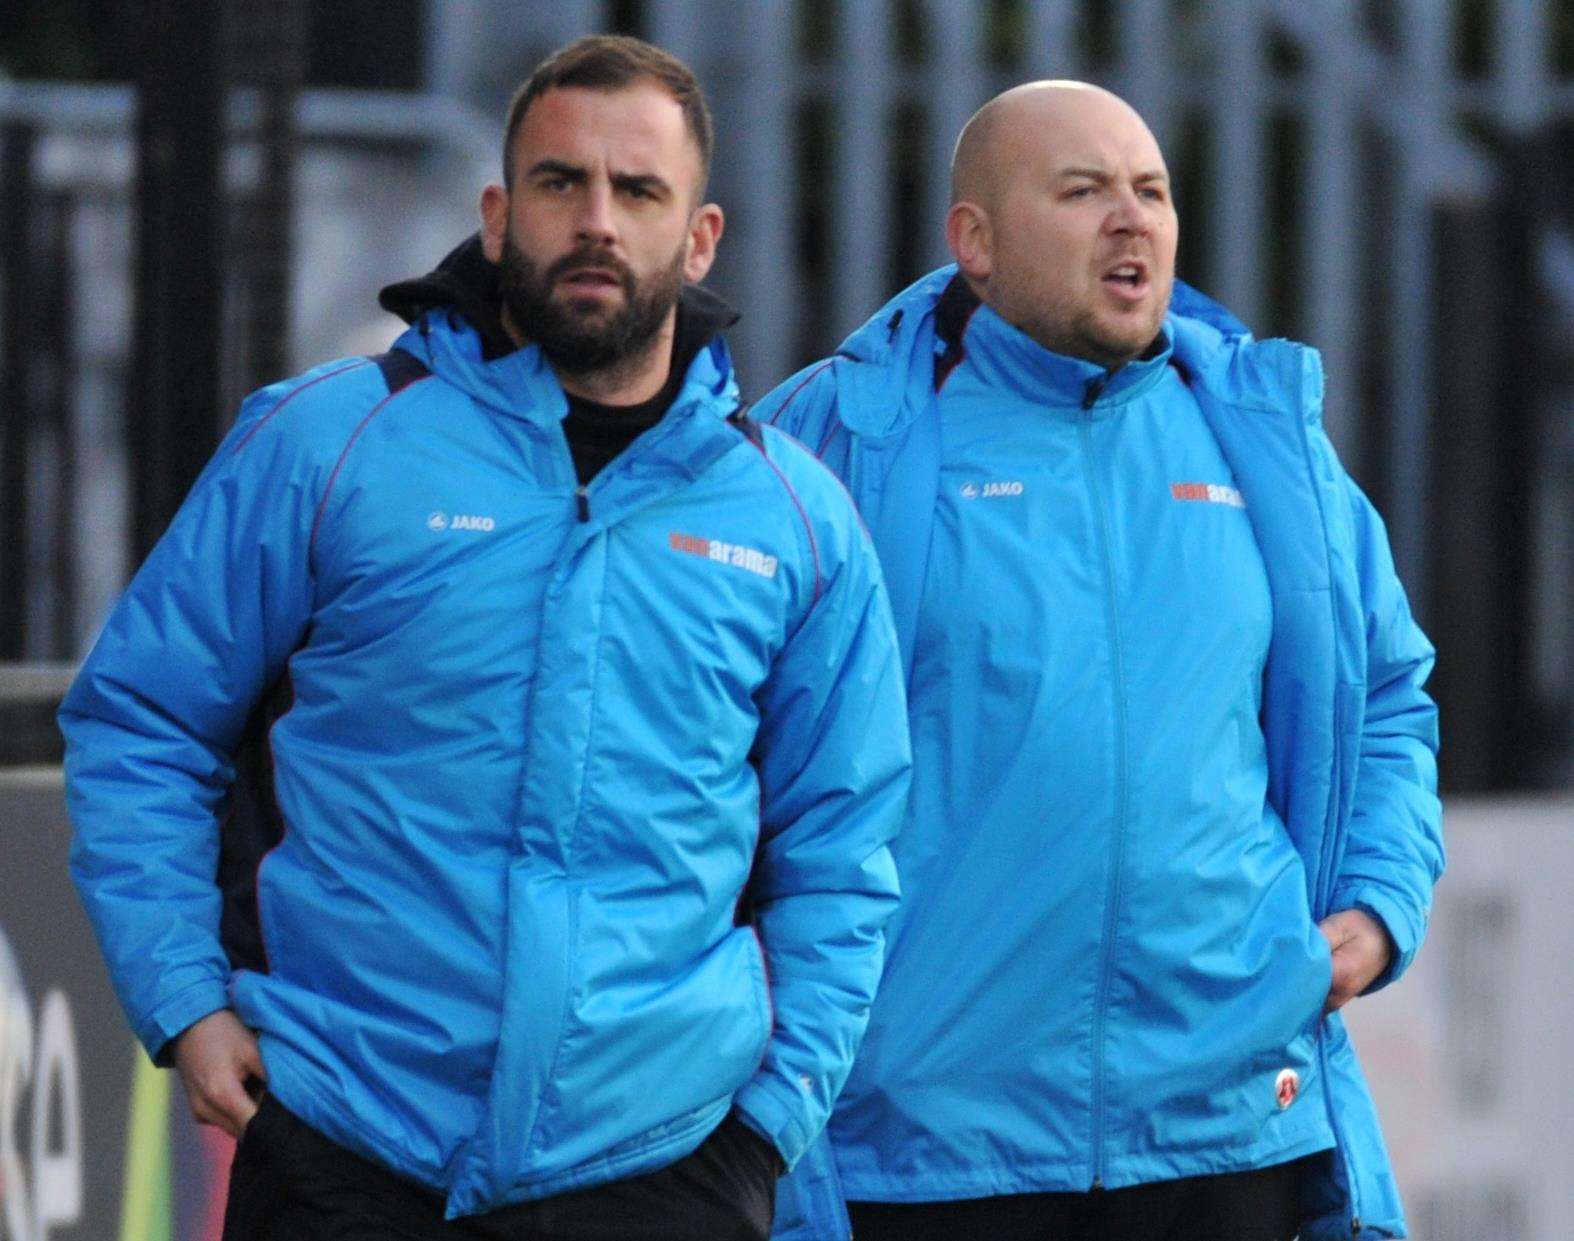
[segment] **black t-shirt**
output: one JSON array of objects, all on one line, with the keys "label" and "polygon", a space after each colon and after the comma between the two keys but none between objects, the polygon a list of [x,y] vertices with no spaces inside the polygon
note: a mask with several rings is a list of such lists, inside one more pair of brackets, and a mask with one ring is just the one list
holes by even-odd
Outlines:
[{"label": "black t-shirt", "polygon": [[634,405],[608,405],[567,393],[569,411],[562,423],[580,485],[585,485],[645,431],[658,423],[676,398],[695,355],[716,335],[717,323],[680,300],[677,309],[669,374],[661,390],[649,399]]}]

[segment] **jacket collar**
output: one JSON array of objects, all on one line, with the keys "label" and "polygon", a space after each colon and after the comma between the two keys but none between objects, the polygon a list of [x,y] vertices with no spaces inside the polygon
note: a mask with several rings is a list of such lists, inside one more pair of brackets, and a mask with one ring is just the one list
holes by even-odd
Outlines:
[{"label": "jacket collar", "polygon": [[[939,321],[940,304],[958,273],[951,263],[924,276],[891,299],[840,345],[838,357],[870,366],[837,366],[836,374],[841,396],[837,411],[849,430],[875,439],[903,431],[934,400],[934,361],[948,352]],[[1214,361],[1223,346],[1251,340],[1247,327],[1219,304],[1177,279],[1164,331],[1175,361],[1192,376]],[[1141,385],[1147,372],[1139,370],[1102,394],[1110,399]],[[1084,378],[1103,371],[1073,359],[1060,359],[1083,369]],[[1023,342],[1050,358],[1056,357],[1019,332]],[[968,334],[982,321],[983,308],[967,322]],[[1067,381],[1076,377],[1062,369],[1057,377]],[[990,312],[1002,330],[1015,331]],[[1076,396],[1078,406],[1085,395],[1085,387]],[[996,337],[996,328],[984,329],[990,337]]]},{"label": "jacket collar", "polygon": [[[549,427],[560,422],[568,410],[566,395],[538,347],[531,344],[493,358],[486,357],[481,334],[460,312],[450,308],[433,308],[422,312],[415,325],[400,336],[393,346],[420,358],[433,372],[480,403],[505,415]],[[718,336],[697,351],[664,422],[698,412],[723,419],[737,408],[740,392],[727,345]]]},{"label": "jacket collar", "polygon": [[1170,361],[1171,349],[1167,335],[1148,357],[1111,369],[1086,360],[1055,353],[1000,317],[990,306],[980,304],[970,318],[962,341],[963,355],[975,381],[997,392],[1010,394],[1035,405],[1068,412],[1088,411],[1096,417],[1108,415],[1153,387]]}]

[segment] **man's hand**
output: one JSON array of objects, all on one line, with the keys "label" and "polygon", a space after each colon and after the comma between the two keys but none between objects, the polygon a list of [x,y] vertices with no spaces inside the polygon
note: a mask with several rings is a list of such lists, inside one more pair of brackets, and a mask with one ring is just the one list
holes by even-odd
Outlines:
[{"label": "man's hand", "polygon": [[257,1040],[232,1011],[226,1009],[211,1013],[183,1031],[174,1042],[173,1060],[187,1095],[192,1114],[199,1123],[215,1125],[237,1139],[258,1108],[247,1089],[248,1079],[266,1080]]},{"label": "man's hand", "polygon": [[1329,944],[1332,958],[1332,980],[1324,1010],[1327,1014],[1336,1011],[1361,993],[1384,972],[1392,959],[1393,945],[1389,934],[1380,922],[1362,910],[1350,909],[1331,914],[1318,925]]}]

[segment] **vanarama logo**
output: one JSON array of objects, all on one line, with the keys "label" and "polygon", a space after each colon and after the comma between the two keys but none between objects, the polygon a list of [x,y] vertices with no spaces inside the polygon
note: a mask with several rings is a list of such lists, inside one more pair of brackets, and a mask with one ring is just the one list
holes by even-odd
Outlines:
[{"label": "vanarama logo", "polygon": [[669,546],[676,551],[705,558],[712,561],[741,568],[766,578],[774,578],[778,567],[778,559],[757,549],[672,531],[669,535]]},{"label": "vanarama logo", "polygon": [[1191,483],[1171,483],[1172,498],[1179,501],[1206,502],[1244,509],[1246,505],[1241,492],[1233,487],[1217,484]]}]

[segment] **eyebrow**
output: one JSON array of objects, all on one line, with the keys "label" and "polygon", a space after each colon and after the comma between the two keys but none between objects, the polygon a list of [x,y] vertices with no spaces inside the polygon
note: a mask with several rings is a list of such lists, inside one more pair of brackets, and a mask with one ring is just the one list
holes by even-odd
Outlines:
[{"label": "eyebrow", "polygon": [[612,173],[611,180],[613,187],[620,190],[642,190],[658,196],[670,196],[671,188],[663,178],[653,174]]},{"label": "eyebrow", "polygon": [[[561,177],[575,184],[581,184],[588,179],[588,171],[585,167],[550,158],[538,161],[527,170],[526,177],[533,178],[544,176]],[[655,174],[613,173],[610,180],[616,190],[642,190],[669,197],[672,189],[666,180]]]},{"label": "eyebrow", "polygon": [[585,168],[562,161],[551,159],[542,159],[527,169],[526,175],[532,178],[543,175],[559,176],[572,181],[582,181],[588,176]]},{"label": "eyebrow", "polygon": [[[1059,170],[1056,175],[1061,178],[1074,177],[1086,178],[1101,184],[1111,180],[1111,174],[1106,170],[1087,167],[1068,167]],[[1158,169],[1137,173],[1132,180],[1141,183],[1157,181],[1169,182],[1168,172]]]}]

